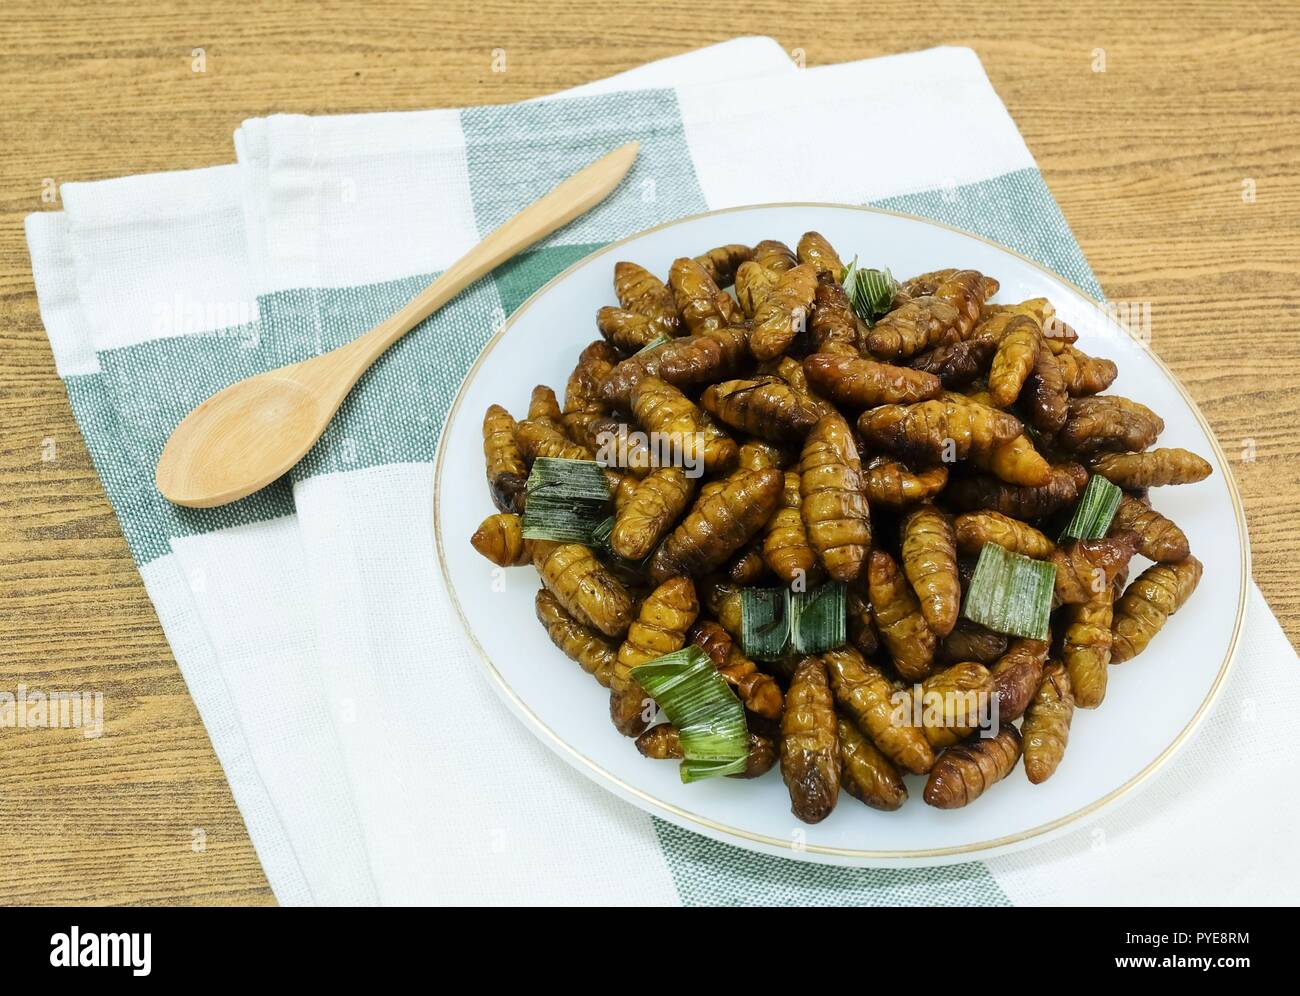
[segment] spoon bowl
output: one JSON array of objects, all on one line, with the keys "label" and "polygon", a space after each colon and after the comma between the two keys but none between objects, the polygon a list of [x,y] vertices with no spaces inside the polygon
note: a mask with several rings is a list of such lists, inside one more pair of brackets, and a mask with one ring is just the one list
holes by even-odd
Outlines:
[{"label": "spoon bowl", "polygon": [[[233,384],[204,401],[188,415],[184,423],[186,433],[174,432],[165,446],[155,474],[158,490],[178,505],[202,508],[219,506],[253,493],[287,473],[315,443],[336,408],[302,381],[286,375],[289,371],[276,370]],[[275,447],[265,446],[267,438],[276,438]],[[204,441],[202,447],[191,444],[196,437]]]},{"label": "spoon bowl", "polygon": [[239,381],[205,400],[185,417],[168,438],[154,475],[159,492],[175,504],[201,508],[220,506],[254,493],[289,471],[311,449],[361,375],[396,341],[478,278],[596,205],[618,186],[635,161],[639,145],[633,141],[610,152],[567,179],[488,235],[398,312],[352,342],[324,354]]}]

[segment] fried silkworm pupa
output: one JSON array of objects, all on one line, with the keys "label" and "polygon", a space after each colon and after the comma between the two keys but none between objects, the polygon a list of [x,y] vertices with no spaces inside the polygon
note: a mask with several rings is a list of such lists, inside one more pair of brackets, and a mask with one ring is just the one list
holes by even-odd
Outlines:
[{"label": "fried silkworm pupa", "polygon": [[1028,378],[1033,371],[1040,351],[1043,347],[1040,328],[1034,320],[1024,315],[1015,315],[1008,324],[994,355],[988,376],[990,397],[997,408],[1008,407],[1015,402]]},{"label": "fried silkworm pupa", "polygon": [[1007,650],[1008,640],[1006,635],[992,631],[981,625],[963,618],[958,620],[956,625],[939,646],[938,659],[945,664],[970,661],[992,666]]},{"label": "fried silkworm pupa", "polygon": [[906,692],[896,697],[894,687],[884,673],[864,659],[856,649],[846,645],[823,654],[835,699],[858,726],[889,759],[909,772],[922,774],[929,770],[934,760],[933,752],[922,731],[910,723],[910,717],[902,707]]},{"label": "fried silkworm pupa", "polygon": [[963,807],[974,801],[990,787],[1010,774],[1020,757],[1022,744],[1021,736],[1014,726],[1004,725],[996,736],[989,738],[980,737],[949,747],[935,761],[922,795],[926,803],[939,809],[954,809]]},{"label": "fried silkworm pupa", "polygon": [[802,236],[797,244],[796,255],[799,263],[811,265],[818,275],[825,273],[838,282],[846,267],[827,239],[817,231],[808,231]]},{"label": "fried silkworm pupa", "polygon": [[1073,693],[1073,702],[1082,708],[1097,708],[1105,697],[1112,643],[1111,625],[1113,617],[1114,587],[1113,582],[1086,601],[1066,606],[1063,610],[1065,627],[1061,643],[1061,656],[1068,673]]},{"label": "fried silkworm pupa", "polygon": [[590,448],[575,442],[549,422],[524,420],[518,424],[515,434],[516,442],[529,464],[541,457],[582,460],[594,460],[594,453]]},{"label": "fried silkworm pupa", "polygon": [[576,544],[562,544],[545,540],[532,541],[532,559],[546,588],[550,590],[568,613],[581,623],[592,626],[607,636],[620,637],[627,629],[633,617],[633,603],[626,589],[597,559],[589,548]]},{"label": "fried silkworm pupa", "polygon": [[766,524],[762,547],[763,557],[771,571],[787,585],[803,579],[805,591],[821,582],[822,573],[816,554],[811,545],[802,517],[801,475],[796,471],[785,471],[781,503]]},{"label": "fried silkworm pupa", "polygon": [[531,392],[527,417],[529,421],[545,422],[554,426],[560,431],[564,431],[561,408],[554,392],[548,385],[536,385]]},{"label": "fried silkworm pupa", "polygon": [[1118,367],[1112,360],[1090,356],[1073,346],[1067,344],[1053,351],[1064,380],[1067,391],[1071,397],[1085,396],[1099,393],[1107,389],[1118,376]]},{"label": "fried silkworm pupa", "polygon": [[1112,521],[1110,532],[1114,533],[1131,530],[1138,535],[1137,553],[1153,561],[1168,563],[1180,561],[1189,555],[1190,549],[1187,537],[1177,525],[1160,513],[1143,502],[1126,494],[1122,496]]},{"label": "fried silkworm pupa", "polygon": [[1029,639],[1018,638],[1011,641],[1005,652],[990,669],[999,706],[999,720],[1005,723],[1014,721],[1022,716],[1041,682],[1049,648],[1048,642]]},{"label": "fried silkworm pupa", "polygon": [[[642,756],[656,760],[679,759],[684,757],[678,730],[670,724],[663,723],[645,730],[636,740],[636,745]],[[758,777],[772,768],[777,758],[777,745],[770,737],[751,731],[748,738],[748,751],[745,770],[727,777],[749,779]]]},{"label": "fried silkworm pupa", "polygon": [[872,658],[879,652],[880,640],[872,613],[868,592],[864,579],[859,579],[846,586],[846,609],[847,635],[850,643],[867,658]]},{"label": "fried silkworm pupa", "polygon": [[750,587],[758,585],[766,578],[769,572],[769,567],[763,556],[760,542],[753,540],[738,552],[727,567],[726,572],[732,582],[742,587]]},{"label": "fried silkworm pupa", "polygon": [[601,382],[598,393],[602,401],[628,408],[633,387],[643,377],[656,376],[677,387],[715,381],[738,373],[748,358],[748,330],[735,326],[727,326],[696,335],[675,339],[623,360],[611,369]]},{"label": "fried silkworm pupa", "polygon": [[712,279],[706,269],[693,259],[683,257],[674,261],[670,270],[669,281],[681,319],[691,335],[698,335],[733,324],[742,318],[735,303]]},{"label": "fried silkworm pupa", "polygon": [[821,418],[807,436],[801,459],[801,516],[811,545],[829,576],[838,581],[849,582],[860,574],[871,540],[870,512],[862,487],[862,473],[856,443],[848,425],[839,414],[828,414]]},{"label": "fried silkworm pupa", "polygon": [[984,306],[984,302],[997,293],[998,282],[973,269],[960,269],[951,271],[935,287],[932,294],[958,308],[957,331],[959,338],[966,338],[980,318],[980,311]]},{"label": "fried silkworm pupa", "polygon": [[521,566],[531,562],[531,543],[523,538],[520,517],[512,513],[497,513],[486,517],[471,538],[471,545],[486,559],[500,567]]},{"label": "fried silkworm pupa", "polygon": [[811,406],[818,411],[819,416],[835,411],[835,407],[812,391],[800,360],[787,356],[782,356],[761,366],[765,368],[770,367],[771,373],[783,380]]},{"label": "fried silkworm pupa", "polygon": [[1078,453],[1089,453],[1114,450],[1141,451],[1153,444],[1164,427],[1164,421],[1149,408],[1139,403],[1117,395],[1099,395],[1075,399],[1070,402],[1068,417],[1058,437],[1062,444]]},{"label": "fried silkworm pupa", "polygon": [[618,651],[610,682],[610,716],[616,728],[626,736],[636,736],[645,729],[651,711],[644,691],[631,672],[633,668],[685,647],[687,633],[699,614],[699,606],[693,583],[686,577],[674,577],[661,584],[649,594],[640,606],[636,621],[632,622]]},{"label": "fried silkworm pupa", "polygon": [[593,420],[609,415],[609,408],[599,396],[600,385],[613,369],[613,365],[618,361],[618,353],[608,342],[598,340],[588,345],[582,352],[566,384],[563,408],[562,422],[570,438],[585,443],[589,437],[588,426]]},{"label": "fried silkworm pupa", "polygon": [[[939,750],[963,740],[981,725],[981,712],[990,708],[995,685],[992,675],[984,665],[973,661],[965,661],[956,663],[926,679],[922,684],[921,730],[933,749]],[[939,705],[939,715],[934,715],[936,701]]]},{"label": "fried silkworm pupa", "polygon": [[947,636],[955,625],[961,602],[961,590],[957,570],[955,537],[952,525],[947,516],[932,504],[925,503],[906,513],[901,524],[901,554],[904,573],[919,599],[921,612],[930,629],[940,638]]},{"label": "fried silkworm pupa", "polygon": [[1086,540],[1074,540],[1054,551],[1049,560],[1056,566],[1055,598],[1061,604],[1083,603],[1109,587],[1117,571],[1126,565],[1136,551],[1137,536],[1130,531],[1098,539]]},{"label": "fried silkworm pupa", "polygon": [[939,639],[924,619],[919,600],[893,559],[882,550],[872,550],[868,566],[868,588],[877,630],[887,649],[899,674],[908,681],[922,681],[930,672]]},{"label": "fried silkworm pupa", "polygon": [[755,245],[752,258],[755,263],[764,269],[779,275],[792,269],[800,263],[795,252],[784,243],[778,240],[763,240]]},{"label": "fried silkworm pupa", "polygon": [[673,293],[662,281],[638,264],[626,261],[618,261],[614,267],[614,285],[616,294],[623,309],[646,316],[657,326],[660,334],[675,336],[680,334],[678,312]]},{"label": "fried silkworm pupa", "polygon": [[613,644],[596,631],[580,623],[567,613],[556,597],[545,587],[538,591],[535,600],[536,616],[546,630],[553,644],[590,674],[604,687],[609,687],[616,660],[617,652]]},{"label": "fried silkworm pupa", "polygon": [[742,611],[741,606],[742,596],[739,588],[728,580],[717,576],[711,576],[701,581],[699,590],[709,612],[730,636],[738,640],[742,632]]},{"label": "fried silkworm pupa", "polygon": [[[995,315],[1003,313],[1029,315],[1043,328],[1044,336],[1048,336],[1049,324],[1055,315],[1055,308],[1046,297],[1038,297],[1012,304],[1004,304],[986,303],[981,310],[981,320],[986,320]],[[1065,336],[1067,341],[1074,341],[1077,335],[1066,325],[1062,330],[1052,329],[1052,336]]]},{"label": "fried silkworm pupa", "polygon": [[610,534],[610,544],[615,553],[626,560],[638,562],[651,554],[659,542],[685,511],[695,490],[695,480],[689,477],[683,469],[675,467],[664,467],[654,471],[642,481],[626,504],[616,514],[614,524]]},{"label": "fried silkworm pupa", "polygon": [[993,543],[1015,553],[1037,559],[1045,559],[1055,551],[1055,545],[1045,534],[1024,522],[992,510],[959,514],[953,522],[958,550],[963,554],[978,555],[986,543]]},{"label": "fried silkworm pupa", "polygon": [[1045,347],[1039,350],[1033,370],[1020,395],[1020,401],[1030,424],[1041,431],[1050,434],[1058,433],[1069,417],[1069,398],[1065,378],[1060,365],[1051,350]]},{"label": "fried silkworm pupa", "polygon": [[997,347],[996,343],[983,339],[973,338],[936,346],[913,357],[908,364],[911,368],[929,373],[939,378],[944,388],[952,389],[970,384],[980,378],[988,368]]},{"label": "fried silkworm pupa", "polygon": [[996,293],[999,288],[998,281],[973,270],[948,269],[918,276],[905,283],[902,288],[914,298],[928,294],[952,304],[958,311],[956,330],[959,338],[966,338],[979,320],[985,301]]},{"label": "fried silkworm pupa", "polygon": [[828,271],[819,272],[809,324],[811,345],[814,352],[844,355],[854,357],[859,356],[859,321],[852,310],[847,294],[836,278]]},{"label": "fried silkworm pupa", "polygon": [[1010,484],[1028,487],[1041,487],[1050,482],[1052,474],[1051,466],[1032,444],[1026,435],[1022,434],[1006,442],[997,444],[990,453],[971,453],[971,464]]},{"label": "fried silkworm pupa", "polygon": [[721,487],[707,495],[702,494],[686,517],[662,543],[652,559],[650,573],[655,580],[661,581],[676,575],[702,576],[718,568],[762,528],[780,501],[784,480],[782,472],[772,469],[756,471],[737,471],[721,482]]},{"label": "fried silkworm pupa", "polygon": [[738,453],[737,468],[747,470],[758,470],[772,468],[783,470],[797,465],[800,447],[778,444],[768,440],[750,439],[740,445]]},{"label": "fried silkworm pupa", "polygon": [[1174,564],[1155,564],[1148,568],[1131,583],[1115,605],[1113,623],[1112,661],[1118,663],[1130,660],[1142,651],[1165,623],[1188,599],[1201,579],[1203,567],[1197,557],[1190,556]]},{"label": "fried silkworm pupa", "polygon": [[749,338],[750,351],[757,360],[770,360],[784,353],[803,329],[813,300],[817,284],[816,273],[810,265],[800,264],[782,275],[753,316],[754,325]]},{"label": "fried silkworm pupa", "polygon": [[623,514],[629,505],[640,483],[639,479],[631,474],[624,474],[620,480],[614,492],[615,517]]},{"label": "fried silkworm pupa", "polygon": [[1023,427],[1014,416],[980,405],[935,399],[909,405],[887,404],[864,412],[857,423],[866,442],[882,447],[906,460],[929,464],[964,459],[975,454],[988,454],[996,446],[1020,435]]},{"label": "fried silkworm pupa", "polygon": [[1212,473],[1212,465],[1196,454],[1183,448],[1162,448],[1139,453],[1105,453],[1096,455],[1089,460],[1089,467],[1121,488],[1136,489],[1159,486],[1193,483],[1203,480]]},{"label": "fried silkworm pupa", "polygon": [[912,471],[902,463],[882,455],[877,455],[870,460],[864,472],[864,492],[871,504],[901,507],[923,501],[942,491],[948,480],[948,468],[941,464],[918,473]]},{"label": "fried silkworm pupa", "polygon": [[740,265],[736,271],[735,280],[736,295],[744,317],[752,320],[757,310],[767,298],[778,281],[780,274],[776,271],[765,268],[753,259]]},{"label": "fried silkworm pupa", "polygon": [[627,354],[635,353],[665,333],[662,327],[649,317],[624,309],[605,305],[597,311],[596,322],[598,330],[607,341],[622,353]]},{"label": "fried silkworm pupa", "polygon": [[700,648],[711,659],[715,666],[720,668],[725,666],[729,655],[734,645],[733,637],[717,620],[701,618],[694,626],[688,635],[689,641]]},{"label": "fried silkworm pupa", "polygon": [[798,663],[791,681],[781,725],[780,760],[781,773],[790,795],[792,813],[804,823],[818,823],[835,808],[840,788],[841,768],[838,724],[825,666],[818,657],[805,657]]},{"label": "fried silkworm pupa", "polygon": [[487,410],[484,417],[482,429],[487,478],[494,505],[503,512],[521,512],[528,471],[523,455],[515,439],[516,423],[512,416],[500,405],[492,404]]},{"label": "fried silkworm pupa", "polygon": [[710,429],[709,421],[689,398],[677,388],[656,377],[645,377],[636,384],[631,393],[631,406],[634,417],[647,432],[658,434],[660,439],[670,441],[685,466],[708,473],[724,471],[734,466],[738,448],[730,438]]},{"label": "fried silkworm pupa", "polygon": [[760,438],[778,441],[803,438],[820,416],[820,410],[807,399],[779,377],[758,377],[750,379],[726,381],[708,386],[700,397],[701,407],[728,425]]},{"label": "fried silkworm pupa", "polygon": [[1071,678],[1065,667],[1059,663],[1052,663],[1045,670],[1043,680],[1033,700],[1026,711],[1022,729],[1025,769],[1030,783],[1038,784],[1048,779],[1057,769],[1065,751],[1075,704]]},{"label": "fried silkworm pupa", "polygon": [[1088,473],[1081,465],[1074,463],[1052,465],[1048,483],[1039,487],[1017,486],[983,474],[965,476],[951,480],[944,492],[944,498],[956,508],[973,511],[991,509],[1013,518],[1022,519],[1034,519],[1049,515],[1073,503],[1087,482]]},{"label": "fried silkworm pupa", "polygon": [[873,327],[867,331],[863,345],[868,353],[879,360],[903,360],[944,343],[957,341],[960,316],[957,308],[948,302],[929,296],[918,296],[901,304],[879,319]]},{"label": "fried silkworm pupa", "polygon": [[907,789],[898,771],[885,755],[872,744],[850,720],[840,717],[837,724],[840,750],[842,787],[851,795],[873,809],[884,811],[894,811],[900,808],[908,797]]},{"label": "fried silkworm pupa", "polygon": [[577,441],[595,452],[597,458],[604,466],[639,477],[646,477],[654,468],[656,454],[650,448],[647,437],[619,419],[611,416],[598,416],[590,419],[583,428],[585,435]]},{"label": "fried silkworm pupa", "polygon": [[[1013,485],[1037,487],[1047,484],[1051,478],[1051,467],[1023,432],[1007,440],[996,443],[987,449],[975,448],[968,454],[971,464]],[[984,402],[982,391],[970,395],[946,392],[940,396],[940,400],[973,408],[980,417],[991,417],[989,413],[1004,414]]]},{"label": "fried silkworm pupa", "polygon": [[767,720],[778,720],[782,714],[784,698],[779,686],[773,678],[759,669],[756,663],[745,656],[736,645],[730,633],[718,622],[711,620],[701,620],[691,631],[690,640],[704,651],[722,676],[735,690],[742,703],[751,713]]},{"label": "fried silkworm pupa", "polygon": [[900,367],[861,357],[828,353],[814,353],[804,360],[804,371],[812,390],[838,404],[855,408],[867,408],[882,404],[909,404],[935,397],[943,389],[939,378],[923,371]]},{"label": "fried silkworm pupa", "polygon": [[725,287],[733,283],[738,266],[752,258],[753,250],[744,244],[728,244],[714,248],[701,255],[694,257],[694,261],[700,265],[718,287]]}]

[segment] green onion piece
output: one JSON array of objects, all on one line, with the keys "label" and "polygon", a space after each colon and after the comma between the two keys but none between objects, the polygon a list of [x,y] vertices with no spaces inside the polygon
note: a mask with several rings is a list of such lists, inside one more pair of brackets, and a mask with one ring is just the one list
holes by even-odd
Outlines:
[{"label": "green onion piece", "polygon": [[737,760],[725,762],[713,761],[701,761],[683,760],[679,768],[681,779],[685,784],[708,778],[738,774],[744,772],[748,763],[748,757],[743,757]]},{"label": "green onion piece", "polygon": [[591,544],[594,529],[609,516],[611,499],[610,487],[603,469],[593,461],[541,457],[534,461],[526,486],[526,502],[521,524],[524,538]]},{"label": "green onion piece", "polygon": [[856,257],[846,268],[841,281],[855,313],[869,325],[890,310],[890,305],[899,285],[888,269],[882,270],[859,268]]},{"label": "green onion piece", "polygon": [[790,641],[789,618],[789,592],[782,588],[743,588],[741,592],[741,644],[744,654],[752,659],[768,661],[778,659],[786,653]]},{"label": "green onion piece", "polygon": [[688,781],[728,774],[743,768],[748,752],[748,732],[743,706],[706,654],[693,644],[684,649],[633,668],[631,673],[649,696],[653,698],[677,730],[684,757],[682,779]]},{"label": "green onion piece", "polygon": [[789,615],[792,649],[799,654],[818,653],[844,645],[847,637],[846,588],[841,582],[828,582],[811,592],[796,592],[791,594]]},{"label": "green onion piece", "polygon": [[666,334],[661,334],[648,342],[642,347],[636,351],[633,355],[639,355],[655,349],[664,344],[671,341],[672,337]]},{"label": "green onion piece", "polygon": [[1060,539],[1096,539],[1106,536],[1122,496],[1121,489],[1103,476],[1095,474],[1090,477],[1086,487],[1076,505],[1071,518],[1061,533]]},{"label": "green onion piece", "polygon": [[962,612],[966,618],[997,632],[1038,640],[1048,640],[1050,614],[1055,583],[1055,565],[1049,562],[1035,560],[1009,551],[997,544],[987,543],[982,549],[975,571],[967,591]]}]

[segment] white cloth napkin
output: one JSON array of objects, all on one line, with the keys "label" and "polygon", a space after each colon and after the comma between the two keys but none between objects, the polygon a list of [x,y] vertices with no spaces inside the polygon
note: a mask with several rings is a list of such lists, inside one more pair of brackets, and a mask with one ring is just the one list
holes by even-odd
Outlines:
[{"label": "white cloth napkin", "polygon": [[[984,863],[908,872],[838,869],[750,855],[659,823],[589,784],[541,747],[490,694],[439,588],[429,519],[433,442],[460,377],[495,325],[538,283],[595,245],[692,211],[766,200],[866,201],[939,218],[1003,242],[1096,289],[1086,263],[973,52],[951,48],[800,72],[769,39],[745,39],[652,65],[558,99],[506,107],[321,118],[288,115],[247,122],[236,136],[239,166],[63,187],[66,215],[34,215],[27,224],[43,314],[75,411],[281,902],[866,903],[911,902],[1262,902],[1294,899],[1298,867],[1283,838],[1298,809],[1284,791],[1286,758],[1271,745],[1283,704],[1297,689],[1296,656],[1254,590],[1240,660],[1204,728],[1134,801],[1050,844]],[[644,143],[635,185],[468,293],[395,349],[363,382],[321,444],[279,491],[218,515],[181,513],[152,498],[151,468],[171,424],[216,385],[333,346],[383,317],[496,223],[577,166],[630,136]],[[877,142],[878,136],[905,134],[919,121],[964,155],[942,155],[925,142]],[[783,136],[782,124],[798,119],[801,133],[845,135],[815,148]]]}]

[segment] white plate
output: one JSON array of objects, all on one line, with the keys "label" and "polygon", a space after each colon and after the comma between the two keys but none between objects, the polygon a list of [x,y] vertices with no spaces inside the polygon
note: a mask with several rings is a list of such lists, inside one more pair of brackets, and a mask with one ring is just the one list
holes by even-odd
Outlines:
[{"label": "white plate", "polygon": [[[1244,611],[1249,562],[1244,517],[1228,463],[1196,406],[1159,359],[1112,323],[1084,293],[1027,259],[979,238],[914,217],[848,206],[795,204],[738,208],[687,218],[609,246],[567,269],[526,302],[487,346],[461,388],[442,436],[435,481],[435,526],[442,571],[468,635],[482,655],[486,676],[528,728],[586,776],[640,807],[685,828],[737,845],[805,860],[872,866],[928,865],[983,857],[1043,840],[1127,795],[1176,751],[1208,709],[1231,663]],[[1082,349],[1117,361],[1121,372],[1112,390],[1155,408],[1167,425],[1158,445],[1190,448],[1212,462],[1214,475],[1199,484],[1153,490],[1153,503],[1182,526],[1206,571],[1194,596],[1137,660],[1111,668],[1107,698],[1100,710],[1076,710],[1066,757],[1052,780],[1033,787],[1019,768],[970,808],[938,811],[920,801],[921,778],[908,778],[911,799],[896,813],[877,813],[845,794],[833,814],[815,827],[796,822],[778,770],[752,782],[721,778],[683,786],[675,763],[647,761],[607,720],[608,693],[553,647],[533,614],[537,577],[531,568],[495,570],[469,546],[468,537],[492,509],[483,475],[481,413],[494,401],[522,416],[532,386],[546,382],[561,392],[580,349],[597,336],[593,317],[598,305],[613,303],[612,266],[627,258],[665,275],[672,260],[719,244],[777,238],[792,244],[810,228],[822,232],[839,251],[903,276],[949,266],[976,268],[1001,280],[1000,302],[1046,295],[1080,335]]]}]

